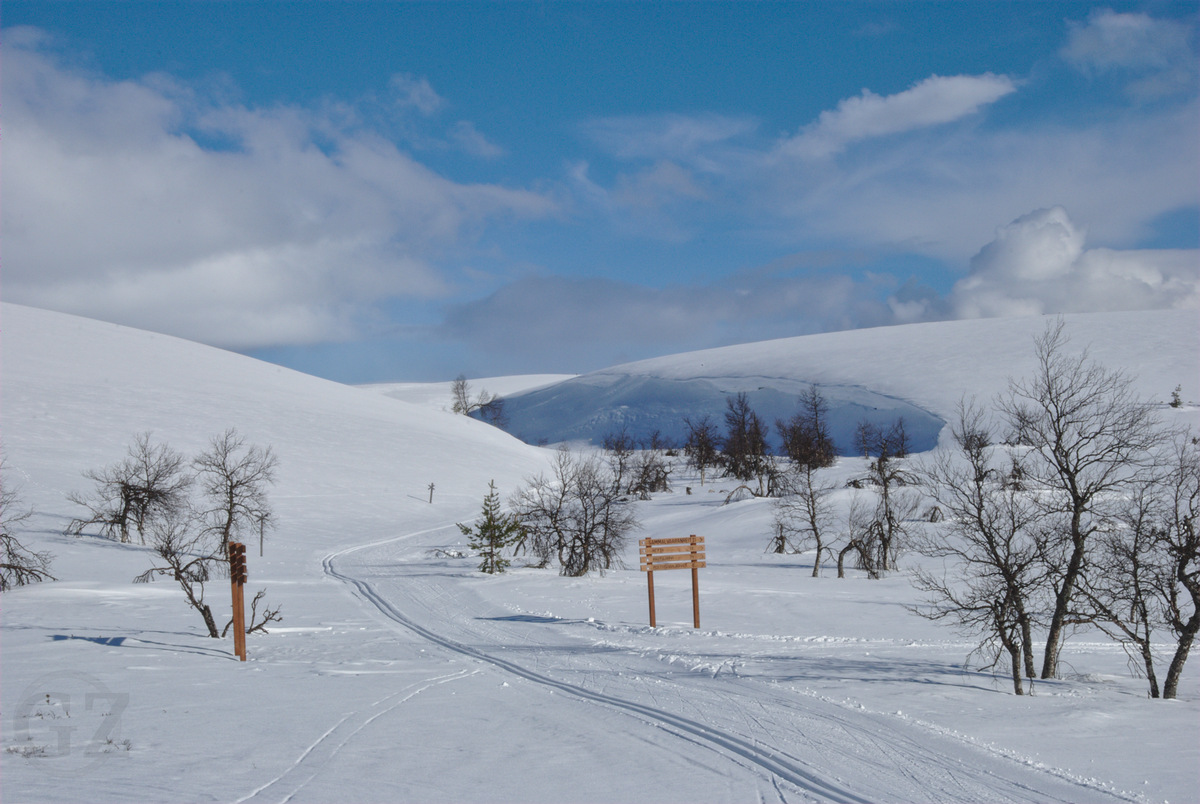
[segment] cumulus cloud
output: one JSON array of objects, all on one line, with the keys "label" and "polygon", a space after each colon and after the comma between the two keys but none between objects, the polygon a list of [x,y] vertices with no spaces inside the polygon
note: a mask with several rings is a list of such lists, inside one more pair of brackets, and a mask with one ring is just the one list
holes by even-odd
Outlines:
[{"label": "cumulus cloud", "polygon": [[[299,107],[250,108],[220,103],[161,77],[117,82],[65,68],[44,52],[35,31],[7,37],[3,78],[5,125],[5,296],[8,300],[109,319],[237,349],[351,337],[371,322],[376,306],[389,298],[444,296],[456,279],[440,264],[447,254],[468,248],[481,228],[498,217],[537,217],[551,212],[554,204],[541,194],[491,185],[461,185],[436,174],[372,130],[341,125],[341,116]],[[427,83],[404,76],[392,82],[403,101],[423,110],[435,110],[439,100]]]},{"label": "cumulus cloud", "polygon": [[1165,309],[1200,306],[1200,252],[1193,250],[1122,250],[1085,248],[1086,233],[1074,224],[1061,206],[1036,210],[1001,228],[996,235],[971,261],[970,274],[955,285],[949,299],[954,317],[969,318],[1098,311]]},{"label": "cumulus cloud", "polygon": [[1137,76],[1129,85],[1130,94],[1152,97],[1173,93],[1194,85],[1196,74],[1196,58],[1192,43],[1192,27],[1178,21],[1153,18],[1144,13],[1119,13],[1106,8],[1091,12],[1086,23],[1069,22],[1069,38],[1059,53],[1065,61],[1077,69],[1090,75],[1121,73]]},{"label": "cumulus cloud", "polygon": [[781,144],[781,151],[786,155],[812,159],[823,158],[836,154],[855,142],[952,122],[972,114],[1016,90],[1016,86],[1010,78],[987,73],[979,76],[932,76],[899,93],[882,97],[864,88],[859,96],[841,100],[835,109],[822,112],[817,121]]}]

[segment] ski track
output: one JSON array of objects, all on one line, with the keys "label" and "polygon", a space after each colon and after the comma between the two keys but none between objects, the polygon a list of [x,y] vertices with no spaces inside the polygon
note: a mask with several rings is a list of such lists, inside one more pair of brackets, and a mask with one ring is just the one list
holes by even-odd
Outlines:
[{"label": "ski track", "polygon": [[[804,799],[859,804],[877,801],[879,793],[861,794],[838,778],[832,780],[811,769],[824,756],[838,752],[823,739],[814,739],[794,724],[797,719],[817,721],[823,728],[841,731],[857,746],[870,745],[870,751],[853,751],[856,760],[869,769],[869,780],[900,776],[908,789],[924,790],[932,800],[1011,801],[1062,801],[1090,800],[1137,801],[1072,776],[1041,767],[1033,768],[1002,751],[995,751],[937,729],[924,730],[962,745],[968,753],[984,753],[1022,776],[1038,776],[1055,780],[1059,794],[983,767],[973,767],[928,745],[927,735],[882,728],[877,721],[864,723],[837,701],[817,697],[824,711],[795,710],[795,700],[772,700],[778,711],[791,716],[791,736],[817,759],[807,762],[789,753],[767,747],[759,737],[745,737],[697,719],[706,710],[682,684],[652,684],[643,689],[653,706],[608,692],[593,670],[583,669],[582,676],[599,690],[557,679],[541,671],[543,654],[556,648],[524,636],[520,648],[529,648],[534,669],[435,631],[408,616],[371,583],[335,566],[347,555],[454,528],[448,524],[337,551],[323,558],[324,574],[343,583],[390,620],[435,645],[530,682],[633,717],[685,741],[710,750],[763,776],[782,801],[793,800],[779,783],[793,787]],[[744,684],[733,692],[721,691],[722,696],[742,718],[748,730],[768,739],[773,730],[759,718],[748,714],[756,706],[764,717],[771,715],[762,696],[778,697],[765,686],[750,689]],[[431,686],[467,676],[462,672],[430,680],[383,712],[376,713],[350,731],[324,759],[329,760],[367,724]],[[238,802],[255,798],[305,765],[316,748],[345,723],[349,715],[314,743],[289,770]],[[432,613],[448,611],[451,593],[441,584],[426,588],[421,601]],[[673,702],[696,713],[693,718],[668,710],[659,692],[674,698]],[[489,623],[475,628],[483,630],[474,636],[500,636],[501,629]],[[315,776],[313,772],[281,801],[287,802]],[[703,675],[710,681],[721,675],[709,668]],[[733,698],[747,696],[750,706],[739,706]],[[448,618],[431,617],[431,621],[450,622]],[[732,672],[732,681],[745,681]],[[837,757],[844,764],[845,752]],[[937,780],[936,792],[929,786]]]},{"label": "ski track", "polygon": [[[301,754],[291,766],[280,775],[257,788],[247,795],[235,800],[234,804],[242,804],[247,801],[268,800],[267,794],[272,788],[285,785],[291,787],[290,791],[281,799],[269,798],[285,804],[295,798],[320,771],[319,767],[311,771],[307,768],[313,761],[325,765],[330,761],[360,732],[376,720],[390,713],[429,688],[478,674],[478,670],[457,672],[414,683],[404,689],[387,696],[378,703],[382,704],[400,698],[379,711],[362,719],[336,742],[325,749],[325,745],[336,732],[345,731],[342,727],[357,713],[347,714],[306,749]],[[305,774],[298,784],[292,785],[287,780],[298,774]],[[319,749],[324,749],[318,757],[313,757]]]}]

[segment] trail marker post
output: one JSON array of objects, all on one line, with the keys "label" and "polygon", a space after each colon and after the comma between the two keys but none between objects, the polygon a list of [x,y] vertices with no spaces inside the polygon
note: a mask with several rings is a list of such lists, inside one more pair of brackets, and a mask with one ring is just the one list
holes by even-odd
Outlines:
[{"label": "trail marker post", "polygon": [[692,588],[694,623],[695,628],[700,628],[698,588],[698,569],[706,566],[704,540],[703,536],[692,535],[687,537],[655,539],[651,538],[639,540],[640,569],[647,573],[650,626],[656,628],[655,602],[653,576],[655,570],[682,569],[692,569]]},{"label": "trail marker post", "polygon": [[243,589],[247,579],[246,560],[246,548],[244,543],[229,542],[228,549],[232,595],[235,653],[242,662],[247,660]]}]

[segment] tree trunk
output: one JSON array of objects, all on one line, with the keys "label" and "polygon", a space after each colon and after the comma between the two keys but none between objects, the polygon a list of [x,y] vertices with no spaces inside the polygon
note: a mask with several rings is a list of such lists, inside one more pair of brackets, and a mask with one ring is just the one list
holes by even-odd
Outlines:
[{"label": "tree trunk", "polygon": [[1026,677],[1033,679],[1037,677],[1033,655],[1033,645],[1030,620],[1023,610],[1019,612],[1022,644],[1022,650],[1024,665],[1024,670]]},{"label": "tree trunk", "polygon": [[1085,538],[1081,532],[1082,511],[1077,506],[1072,516],[1071,529],[1073,548],[1063,580],[1055,599],[1055,606],[1049,626],[1042,670],[1041,678],[1046,679],[1057,677],[1057,665],[1064,625],[1075,590],[1076,582],[1081,571],[1085,548]]},{"label": "tree trunk", "polygon": [[1005,641],[1005,646],[1010,655],[1011,665],[1011,671],[1015,694],[1019,696],[1024,694],[1022,672],[1021,648],[1015,640],[1009,639]]},{"label": "tree trunk", "polygon": [[1184,625],[1183,629],[1180,633],[1176,651],[1167,672],[1162,694],[1163,699],[1176,699],[1178,683],[1192,644],[1198,631],[1200,631],[1200,609],[1197,609]]},{"label": "tree trunk", "polygon": [[838,553],[837,568],[837,578],[844,578],[844,564],[845,556],[852,550],[856,548],[855,542],[851,541]]},{"label": "tree trunk", "polygon": [[1160,692],[1153,664],[1153,657],[1151,652],[1149,639],[1140,642],[1141,653],[1150,689],[1150,696],[1156,699],[1160,697]]}]

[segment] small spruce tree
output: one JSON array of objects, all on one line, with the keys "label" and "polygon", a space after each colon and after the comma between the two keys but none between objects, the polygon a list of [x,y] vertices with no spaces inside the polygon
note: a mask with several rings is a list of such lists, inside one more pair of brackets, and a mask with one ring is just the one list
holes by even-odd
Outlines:
[{"label": "small spruce tree", "polygon": [[479,567],[480,571],[491,574],[502,573],[510,565],[510,561],[502,555],[502,551],[520,539],[523,534],[523,530],[515,518],[502,512],[500,498],[496,490],[495,484],[492,480],[489,484],[489,491],[484,500],[480,519],[475,528],[459,523],[457,527],[470,539],[469,544],[470,548],[479,552],[482,559]]}]

